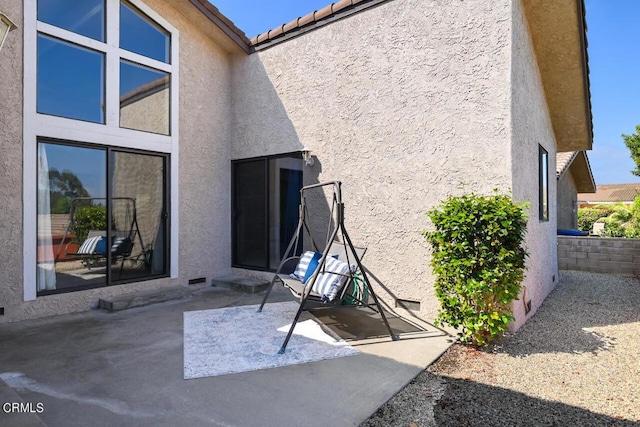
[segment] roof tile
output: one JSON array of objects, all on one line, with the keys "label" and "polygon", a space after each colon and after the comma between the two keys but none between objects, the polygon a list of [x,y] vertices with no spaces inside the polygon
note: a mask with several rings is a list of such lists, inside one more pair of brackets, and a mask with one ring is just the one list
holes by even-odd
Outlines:
[{"label": "roof tile", "polygon": [[290,22],[260,35],[250,40],[251,46],[255,47],[260,44],[269,41],[286,34],[327,19],[341,12],[346,12],[350,9],[359,4],[363,4],[369,2],[373,5],[385,0],[340,0],[340,1],[332,3],[320,9],[293,20]]},{"label": "roof tile", "polygon": [[333,3],[326,6],[319,10],[315,11],[314,16],[315,21],[317,21],[329,16],[333,13],[332,9]]},{"label": "roof tile", "polygon": [[298,18],[298,27],[302,27],[309,24],[314,22],[314,18],[315,12],[306,15],[302,17]]},{"label": "roof tile", "polygon": [[557,178],[561,177],[571,164],[574,159],[578,153],[576,150],[571,152],[562,152],[556,154],[556,168]]},{"label": "roof tile", "polygon": [[298,28],[298,24],[299,18],[296,18],[283,26],[283,29],[285,33],[290,31],[296,28]]},{"label": "roof tile", "polygon": [[269,31],[268,34],[268,38],[271,39],[283,34],[284,32],[284,24],[281,26]]},{"label": "roof tile", "polygon": [[345,8],[352,6],[352,0],[341,0],[337,2],[332,4],[333,9],[333,13],[336,13]]}]

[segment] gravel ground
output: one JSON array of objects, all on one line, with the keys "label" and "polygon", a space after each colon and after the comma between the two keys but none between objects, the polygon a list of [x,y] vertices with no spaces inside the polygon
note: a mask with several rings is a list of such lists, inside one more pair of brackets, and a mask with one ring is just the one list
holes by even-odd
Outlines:
[{"label": "gravel ground", "polygon": [[366,427],[381,426],[389,427],[470,426],[640,426],[640,278],[569,271],[563,271],[561,282],[531,319],[516,334],[508,335],[489,348],[477,350],[457,344],[361,425]]}]

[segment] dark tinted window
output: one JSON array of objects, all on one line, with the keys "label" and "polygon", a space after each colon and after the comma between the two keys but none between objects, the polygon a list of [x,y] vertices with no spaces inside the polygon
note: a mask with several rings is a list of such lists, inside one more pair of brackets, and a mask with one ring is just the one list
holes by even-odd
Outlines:
[{"label": "dark tinted window", "polygon": [[160,27],[154,22],[128,3],[122,2],[120,8],[120,47],[129,51],[143,55],[166,63],[170,63],[170,34]]},{"label": "dark tinted window", "polygon": [[233,264],[251,268],[268,269],[267,251],[268,245],[267,236],[267,194],[266,190],[267,160],[258,160],[236,163],[234,169],[234,210],[233,214],[234,232],[234,243]]},{"label": "dark tinted window", "polygon": [[99,41],[105,41],[105,14],[104,0],[38,0],[37,7],[38,20]]},{"label": "dark tinted window", "polygon": [[50,37],[43,35],[38,35],[37,94],[37,111],[41,113],[104,124],[104,54]]},{"label": "dark tinted window", "polygon": [[[303,161],[298,157],[283,156],[275,158],[266,158],[233,162],[233,266],[262,270],[276,270],[297,228],[300,202],[300,190],[303,184]],[[300,255],[302,248],[302,237],[295,252]]]}]

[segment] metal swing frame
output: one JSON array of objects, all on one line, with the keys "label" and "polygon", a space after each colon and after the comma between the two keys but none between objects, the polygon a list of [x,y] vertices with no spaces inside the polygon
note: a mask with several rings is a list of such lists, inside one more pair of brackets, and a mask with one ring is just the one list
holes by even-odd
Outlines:
[{"label": "metal swing frame", "polygon": [[[115,259],[120,258],[121,262],[119,270],[119,277],[121,277],[123,272],[125,260],[129,259],[137,236],[141,249],[143,255],[146,261],[146,251],[138,225],[137,216],[136,199],[128,197],[112,197],[111,201],[125,201],[126,205],[125,225],[129,226],[129,230],[110,230],[109,233],[116,233],[111,237],[125,236],[129,241],[122,252],[115,251],[113,245],[113,240],[106,245],[107,248],[104,254],[86,254],[68,253],[68,249],[71,241],[59,246],[55,257],[56,263],[62,252],[66,255],[71,255],[80,258],[86,259],[86,264],[87,269],[91,270],[90,260],[94,259],[103,258],[109,263]],[[65,242],[71,230],[75,230],[75,212],[78,208],[80,202],[107,201],[106,197],[77,197],[70,200],[70,221],[66,228],[63,239]],[[98,230],[104,232],[106,239],[107,230]]]},{"label": "metal swing frame", "polygon": [[[343,250],[347,264],[356,266],[355,270],[350,268],[339,294],[335,299],[334,304],[311,308],[315,310],[343,307],[348,308],[366,307],[379,314],[393,342],[399,339],[392,331],[378,298],[372,287],[361,260],[365,250],[354,246],[344,224],[344,206],[340,181],[330,181],[303,187],[300,192],[299,221],[295,232],[272,279],[258,311],[261,312],[268,298],[275,283],[280,282],[300,299],[300,305],[286,337],[278,353],[283,354],[292,335],[294,329],[303,311],[311,310],[306,306],[309,301],[321,301],[321,297],[311,291],[316,281],[325,268],[327,258],[332,256],[332,251],[338,244]],[[304,229],[310,238],[315,250],[320,252],[311,232],[306,195],[309,190],[322,188],[331,187],[333,191],[331,216],[329,222],[325,246],[317,268],[306,284],[292,278],[288,275],[297,264],[300,257],[295,254],[302,233]],[[350,305],[338,305],[343,299],[356,274],[360,275],[359,279],[366,288],[365,298],[360,299],[352,295],[348,295],[352,301]],[[335,225],[332,231],[331,223],[335,213]],[[367,302],[369,296],[374,302]],[[341,234],[341,241],[336,239]],[[350,257],[354,258],[352,263]]]}]

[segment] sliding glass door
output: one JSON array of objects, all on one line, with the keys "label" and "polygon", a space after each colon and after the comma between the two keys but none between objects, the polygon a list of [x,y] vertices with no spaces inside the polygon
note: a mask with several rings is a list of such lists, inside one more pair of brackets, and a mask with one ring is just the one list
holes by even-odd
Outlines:
[{"label": "sliding glass door", "polygon": [[[303,162],[297,154],[284,156],[237,161],[233,163],[233,266],[262,270],[275,270],[279,263],[295,231],[298,221],[298,207],[300,203],[300,190],[303,184]],[[302,248],[302,240],[297,249]]]},{"label": "sliding glass door", "polygon": [[42,294],[84,289],[166,275],[168,271],[168,249],[167,181],[168,159],[166,155],[51,141],[40,141],[38,145],[37,226],[37,291]]}]

